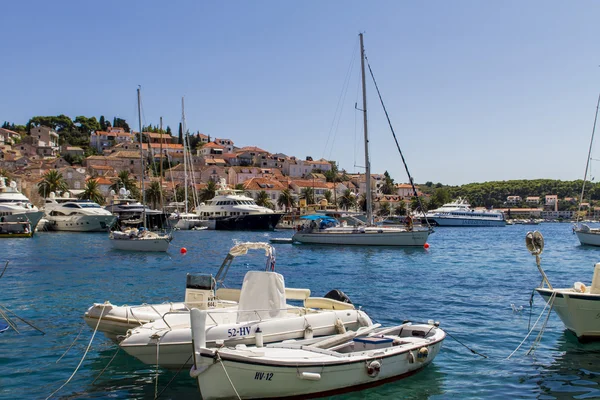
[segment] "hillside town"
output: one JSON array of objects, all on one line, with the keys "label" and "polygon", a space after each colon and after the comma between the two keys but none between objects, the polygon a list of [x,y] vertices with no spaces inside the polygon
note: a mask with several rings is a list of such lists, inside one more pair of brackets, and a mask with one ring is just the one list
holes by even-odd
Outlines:
[{"label": "hillside town", "polygon": [[[365,174],[339,171],[335,161],[322,159],[316,160],[309,156],[303,158],[268,151],[255,146],[237,146],[231,138],[215,138],[199,133],[194,136],[195,148],[187,153],[189,158],[188,169],[184,164],[184,145],[179,138],[168,133],[143,132],[141,146],[137,132],[127,132],[124,128],[108,126],[105,131],[93,130],[89,136],[89,145],[97,155],[85,156],[84,148],[67,144],[59,145],[60,135],[54,129],[44,126],[32,126],[28,135],[0,127],[0,169],[16,182],[21,191],[40,207],[45,202],[38,192],[38,184],[49,170],[56,170],[61,174],[72,194],[80,194],[89,180],[95,181],[105,203],[109,203],[115,195],[114,187],[120,172],[127,171],[140,187],[143,160],[144,164],[145,190],[154,182],[161,182],[165,203],[183,200],[176,198],[175,192],[187,182],[189,188],[199,192],[211,182],[216,183],[224,182],[231,188],[243,190],[255,199],[262,195],[269,207],[277,211],[289,211],[291,205],[302,213],[339,205],[341,199],[350,195],[355,200],[346,206],[358,207],[366,191]],[[507,196],[501,209],[508,218],[572,219],[576,210],[559,210],[559,197],[550,193],[544,196]],[[405,183],[391,183],[387,174],[371,174],[374,209],[388,213],[403,214],[415,207],[411,202],[414,198],[412,185]],[[600,211],[583,202],[582,209],[591,211],[589,217],[598,219]],[[287,205],[278,201],[284,191],[288,191],[292,200]],[[578,200],[570,197],[561,200],[573,205]],[[166,166],[162,171],[162,180],[158,171],[157,165]]]}]

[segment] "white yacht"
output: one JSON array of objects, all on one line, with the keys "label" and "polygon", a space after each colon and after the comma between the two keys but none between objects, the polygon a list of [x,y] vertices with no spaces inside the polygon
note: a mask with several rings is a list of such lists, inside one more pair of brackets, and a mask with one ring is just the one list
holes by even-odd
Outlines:
[{"label": "white yacht", "polygon": [[222,230],[274,230],[284,213],[277,213],[268,208],[257,205],[254,199],[245,195],[243,190],[227,189],[225,183],[221,182],[220,188],[213,199],[199,205],[195,212],[203,219],[203,226],[207,226],[209,229]]},{"label": "white yacht", "polygon": [[430,211],[426,213],[424,219],[427,219],[429,222],[439,226],[462,226],[466,227],[483,226],[506,226],[504,215],[501,211],[495,210],[475,210],[471,208],[469,203],[463,199],[460,198],[450,203],[445,204],[441,207]]},{"label": "white yacht", "polygon": [[0,176],[0,219],[4,222],[24,222],[29,221],[31,225],[31,229],[35,230],[44,213],[32,204],[28,198],[20,192],[17,188],[16,182],[12,181],[7,187],[5,177]]},{"label": "white yacht", "polygon": [[68,191],[60,196],[50,193],[50,197],[46,199],[44,209],[45,213],[45,217],[48,221],[47,226],[48,230],[62,231],[85,232],[96,232],[109,230],[115,223],[117,217],[113,215],[107,210],[103,208],[98,204],[89,200],[82,200],[71,196]]}]

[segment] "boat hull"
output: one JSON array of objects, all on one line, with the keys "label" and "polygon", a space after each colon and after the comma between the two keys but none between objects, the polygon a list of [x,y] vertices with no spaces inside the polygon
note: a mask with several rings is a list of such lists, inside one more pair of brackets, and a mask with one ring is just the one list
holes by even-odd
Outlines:
[{"label": "boat hull", "polygon": [[[216,360],[214,353],[200,352],[198,357],[201,364],[198,369],[192,368],[191,375],[196,376],[203,400],[233,398],[249,399],[266,398],[292,398],[303,399],[329,396],[366,389],[408,377],[418,372],[431,363],[440,350],[443,339],[406,348],[396,347],[388,353],[375,351],[364,351],[359,356],[341,357],[337,358],[325,355],[320,362],[318,355],[315,360],[299,361],[296,365],[286,362],[285,356],[295,350],[280,353],[282,358],[263,361],[261,357],[237,357],[224,352],[219,353],[220,361]],[[369,365],[373,362],[381,364],[378,373],[369,372]],[[419,350],[427,348],[427,359],[418,359]],[[267,354],[273,354],[269,351],[278,349],[267,349]]]},{"label": "boat hull", "polygon": [[596,229],[591,229],[587,231],[575,230],[575,232],[579,240],[582,245],[600,246],[600,230]]},{"label": "boat hull", "polygon": [[120,239],[111,238],[110,240],[112,248],[118,250],[150,252],[167,252],[170,242],[170,238],[142,238]]},{"label": "boat hull", "polygon": [[537,288],[536,290],[544,299],[547,302],[555,291],[556,296],[553,302],[553,309],[560,318],[567,329],[574,333],[580,341],[596,340],[600,340],[600,294],[580,293],[574,292],[573,289],[555,289]]},{"label": "boat hull", "polygon": [[430,231],[428,230],[415,230],[411,231],[393,230],[386,231],[386,228],[375,230],[366,230],[363,234],[358,231],[338,232],[334,231],[312,232],[297,232],[292,239],[297,242],[308,244],[350,245],[381,246],[423,246],[427,241]]},{"label": "boat hull", "polygon": [[113,215],[95,216],[90,216],[78,215],[76,216],[47,216],[48,224],[45,225],[49,230],[58,231],[85,232],[106,232],[115,224],[117,217]]},{"label": "boat hull", "polygon": [[[262,331],[264,343],[277,342],[284,340],[304,338],[307,325],[312,327],[314,337],[330,335],[337,333],[336,323],[339,319],[347,330],[356,330],[360,327],[373,325],[370,319],[363,311],[354,310],[311,312],[305,315],[292,315],[285,318],[281,318],[243,323],[236,323],[237,310],[233,308],[231,312],[217,312],[213,314],[215,318],[225,318],[229,315],[230,320],[224,319],[217,325],[208,325],[206,330],[207,342],[210,347],[217,346],[216,341],[223,341],[225,346],[234,346],[238,344],[253,345],[256,341],[254,333],[258,325]],[[159,364],[163,368],[179,368],[183,365],[192,365],[192,336],[189,313],[171,314],[167,320],[168,326],[161,321],[150,324],[146,324],[129,332],[127,337],[119,344],[123,350],[146,364],[153,365]],[[157,358],[157,344],[159,344],[158,361]]]},{"label": "boat hull", "polygon": [[[246,230],[250,231],[254,230],[259,231],[273,231],[284,214],[282,213],[258,213],[256,214],[251,214],[235,216],[218,217],[214,218],[214,230]],[[210,230],[212,228],[208,225]]]},{"label": "boat hull", "polygon": [[426,220],[438,226],[445,227],[502,227],[506,225],[505,220],[476,219],[456,218],[432,217],[428,216]]},{"label": "boat hull", "polygon": [[13,213],[9,215],[3,215],[3,221],[8,222],[24,222],[29,221],[31,224],[31,228],[35,231],[40,221],[44,215],[44,211],[29,211],[27,212]]}]

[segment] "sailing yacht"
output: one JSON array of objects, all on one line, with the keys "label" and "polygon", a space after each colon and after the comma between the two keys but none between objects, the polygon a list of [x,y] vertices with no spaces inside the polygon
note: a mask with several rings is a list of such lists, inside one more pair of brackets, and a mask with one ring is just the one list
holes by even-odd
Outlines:
[{"label": "sailing yacht", "polygon": [[366,95],[365,62],[365,56],[362,32],[360,36],[363,107],[362,106],[365,150],[366,180],[367,225],[345,226],[332,218],[326,220],[317,218],[319,223],[313,219],[310,224],[306,225],[292,236],[292,240],[296,242],[312,244],[359,245],[378,246],[424,246],[432,229],[428,227],[419,226],[401,227],[392,227],[374,226],[373,221],[371,190],[371,174],[368,143],[367,108]]},{"label": "sailing yacht", "polygon": [[577,220],[573,229],[573,231],[577,236],[582,245],[600,246],[600,228],[590,228],[587,224],[579,223],[579,217],[583,200],[588,173],[588,169],[591,161],[591,155],[592,151],[597,119],[598,117],[598,111],[600,107],[600,94],[597,103],[596,111],[593,128],[588,152],[588,156],[585,170],[583,183],[580,197],[578,214],[577,215]]},{"label": "sailing yacht", "polygon": [[134,228],[118,231],[114,231],[109,234],[110,243],[114,249],[134,251],[157,252],[166,252],[172,238],[170,234],[153,232],[147,229],[146,209],[145,204],[144,177],[145,172],[142,142],[141,102],[141,98],[140,87],[137,91],[138,99],[138,113],[139,121],[140,143],[141,173],[142,203],[142,220],[143,226],[139,228]]}]

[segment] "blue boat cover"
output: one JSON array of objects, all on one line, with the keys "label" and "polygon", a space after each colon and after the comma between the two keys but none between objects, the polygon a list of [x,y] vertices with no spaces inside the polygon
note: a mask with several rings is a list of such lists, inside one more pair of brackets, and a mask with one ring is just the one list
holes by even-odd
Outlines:
[{"label": "blue boat cover", "polygon": [[8,325],[5,322],[1,321],[0,322],[0,333],[1,333],[7,330],[8,329]]},{"label": "blue boat cover", "polygon": [[299,217],[302,219],[311,220],[315,221],[316,220],[322,220],[327,222],[331,221],[334,222],[338,221],[334,218],[329,216],[318,214],[310,214],[312,215],[307,215]]}]

